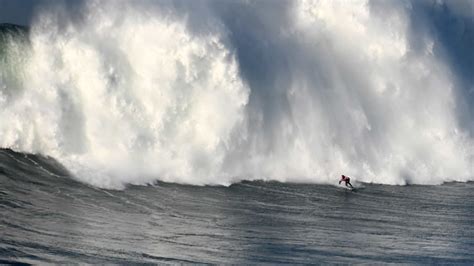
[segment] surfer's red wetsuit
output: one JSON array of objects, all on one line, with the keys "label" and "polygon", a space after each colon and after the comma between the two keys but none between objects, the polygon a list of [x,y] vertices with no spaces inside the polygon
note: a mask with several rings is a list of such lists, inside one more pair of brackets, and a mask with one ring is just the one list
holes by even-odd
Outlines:
[{"label": "surfer's red wetsuit", "polygon": [[346,186],[353,188],[352,184],[350,182],[350,178],[346,176],[342,175],[341,178],[341,180],[339,182],[340,185],[342,181],[344,181]]}]

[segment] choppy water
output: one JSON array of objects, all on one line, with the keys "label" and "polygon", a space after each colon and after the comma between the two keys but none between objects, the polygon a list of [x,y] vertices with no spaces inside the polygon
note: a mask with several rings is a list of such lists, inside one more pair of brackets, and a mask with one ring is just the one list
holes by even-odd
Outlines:
[{"label": "choppy water", "polygon": [[67,172],[50,158],[16,153],[9,150],[0,150],[0,262],[53,263],[188,263],[307,263],[324,262],[347,263],[455,263],[470,264],[474,262],[474,230],[471,225],[474,217],[473,183],[451,183],[435,186],[397,186],[362,184],[355,192],[335,186],[265,182],[245,182],[228,186],[193,186],[163,183],[146,186],[130,186],[124,190],[104,190],[85,185],[69,178]]}]

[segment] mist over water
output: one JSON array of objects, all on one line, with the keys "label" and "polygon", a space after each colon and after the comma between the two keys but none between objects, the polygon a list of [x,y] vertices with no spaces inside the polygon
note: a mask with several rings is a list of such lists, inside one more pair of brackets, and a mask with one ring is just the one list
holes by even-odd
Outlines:
[{"label": "mist over water", "polygon": [[[219,1],[177,2],[132,1],[86,1],[72,11],[59,5],[38,10],[29,34],[29,44],[11,39],[1,62],[0,79],[0,146],[23,152],[44,154],[56,158],[80,180],[99,187],[120,188],[127,184],[144,184],[157,180],[198,185],[217,184],[227,185],[243,180],[261,179],[288,182],[333,183],[343,172],[359,181],[388,184],[438,184],[448,181],[473,181],[474,145],[473,124],[470,119],[473,61],[467,50],[465,60],[451,53],[443,36],[458,37],[458,47],[472,47],[474,34],[472,2],[451,2],[289,1],[223,2]],[[451,26],[439,30],[428,22],[441,20],[445,17],[453,21]]]}]

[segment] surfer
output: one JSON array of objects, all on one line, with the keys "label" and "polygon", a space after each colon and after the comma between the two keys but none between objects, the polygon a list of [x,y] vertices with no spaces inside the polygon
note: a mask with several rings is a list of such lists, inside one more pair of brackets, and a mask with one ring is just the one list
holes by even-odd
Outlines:
[{"label": "surfer", "polygon": [[341,180],[339,180],[339,183],[340,185],[342,181],[344,181],[346,186],[352,188],[354,188],[350,182],[350,178],[347,176],[342,175],[341,178]]}]

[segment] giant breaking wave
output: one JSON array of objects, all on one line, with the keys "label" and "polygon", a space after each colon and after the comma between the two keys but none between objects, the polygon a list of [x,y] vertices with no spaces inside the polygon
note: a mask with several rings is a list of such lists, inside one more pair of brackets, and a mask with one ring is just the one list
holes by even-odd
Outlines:
[{"label": "giant breaking wave", "polygon": [[360,181],[391,184],[426,184],[473,180],[474,144],[470,126],[465,126],[460,113],[466,103],[455,71],[445,58],[435,36],[421,26],[422,35],[414,46],[412,4],[404,2],[373,3],[368,1],[341,2],[337,1],[222,2],[218,1],[183,2],[113,1],[86,1],[78,13],[70,15],[60,6],[41,9],[29,32],[28,41],[9,35],[2,39],[0,79],[0,147],[30,153],[38,153],[54,157],[67,167],[77,179],[99,187],[120,188],[127,184],[145,184],[156,180],[201,185],[230,184],[241,180],[257,179],[299,182],[333,183],[342,172]]}]

